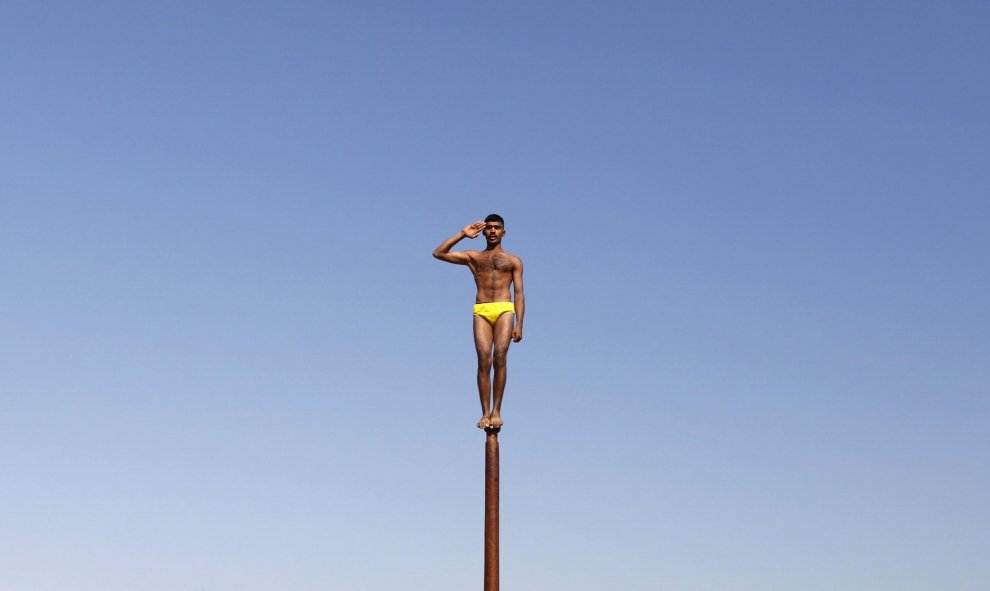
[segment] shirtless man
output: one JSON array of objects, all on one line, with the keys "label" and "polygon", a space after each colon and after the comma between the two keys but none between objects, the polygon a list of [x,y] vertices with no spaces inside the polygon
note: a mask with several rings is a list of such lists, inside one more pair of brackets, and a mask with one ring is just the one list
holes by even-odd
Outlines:
[{"label": "shirtless man", "polygon": [[[483,415],[477,424],[478,428],[499,430],[503,424],[500,411],[506,379],[506,359],[510,341],[519,342],[522,338],[525,304],[523,292],[523,265],[521,259],[502,250],[501,240],[505,233],[504,221],[498,214],[491,214],[485,220],[472,223],[434,249],[433,256],[443,261],[468,266],[474,276],[477,287],[476,302],[473,315],[474,337],[478,361],[477,381]],[[487,243],[484,251],[449,252],[451,248],[463,238],[475,238],[482,233]],[[510,298],[510,284],[513,288],[514,302]],[[490,374],[494,364],[494,382]]]}]

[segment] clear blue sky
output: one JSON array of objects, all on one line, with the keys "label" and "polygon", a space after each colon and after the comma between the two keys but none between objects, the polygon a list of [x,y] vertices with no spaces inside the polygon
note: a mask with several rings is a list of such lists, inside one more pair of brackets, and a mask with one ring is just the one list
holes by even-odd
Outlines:
[{"label": "clear blue sky", "polygon": [[477,428],[468,272],[431,259],[430,250],[461,227],[495,210],[507,220],[506,249],[525,259],[528,312],[524,342],[512,347],[502,435],[502,585],[517,591],[982,591],[990,577],[990,264],[990,6],[979,2],[546,2],[532,3],[394,2],[40,2],[6,2],[0,12],[0,268],[4,287],[0,302],[0,587],[5,591],[461,590],[481,586],[484,436]]}]

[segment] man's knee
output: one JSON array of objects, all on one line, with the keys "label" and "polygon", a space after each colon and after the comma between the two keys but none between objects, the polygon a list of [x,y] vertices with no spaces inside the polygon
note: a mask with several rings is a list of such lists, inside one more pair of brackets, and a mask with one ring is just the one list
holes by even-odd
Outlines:
[{"label": "man's knee", "polygon": [[507,355],[508,349],[506,348],[504,349],[496,348],[493,358],[494,365],[497,367],[504,367],[506,363],[507,359]]},{"label": "man's knee", "polygon": [[478,369],[485,372],[490,371],[493,363],[493,358],[491,354],[486,355],[482,354],[479,354],[478,359]]}]

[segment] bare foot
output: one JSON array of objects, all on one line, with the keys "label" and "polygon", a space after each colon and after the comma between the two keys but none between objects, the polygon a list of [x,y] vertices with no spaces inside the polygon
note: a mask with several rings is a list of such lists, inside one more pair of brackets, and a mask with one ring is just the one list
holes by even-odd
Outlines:
[{"label": "bare foot", "polygon": [[477,423],[477,427],[481,429],[488,429],[490,426],[490,420],[488,415],[484,415]]},{"label": "bare foot", "polygon": [[503,421],[501,418],[499,413],[493,412],[490,417],[489,422],[489,428],[496,429],[500,429],[503,425]]}]

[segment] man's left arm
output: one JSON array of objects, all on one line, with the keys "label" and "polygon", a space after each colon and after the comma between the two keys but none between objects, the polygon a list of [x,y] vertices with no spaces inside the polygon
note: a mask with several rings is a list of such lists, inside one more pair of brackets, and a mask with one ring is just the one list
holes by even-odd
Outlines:
[{"label": "man's left arm", "polygon": [[514,266],[512,278],[514,289],[514,303],[516,322],[512,334],[512,339],[515,343],[521,341],[523,334],[523,322],[525,311],[525,301],[523,285],[523,265],[521,259],[517,258]]}]

